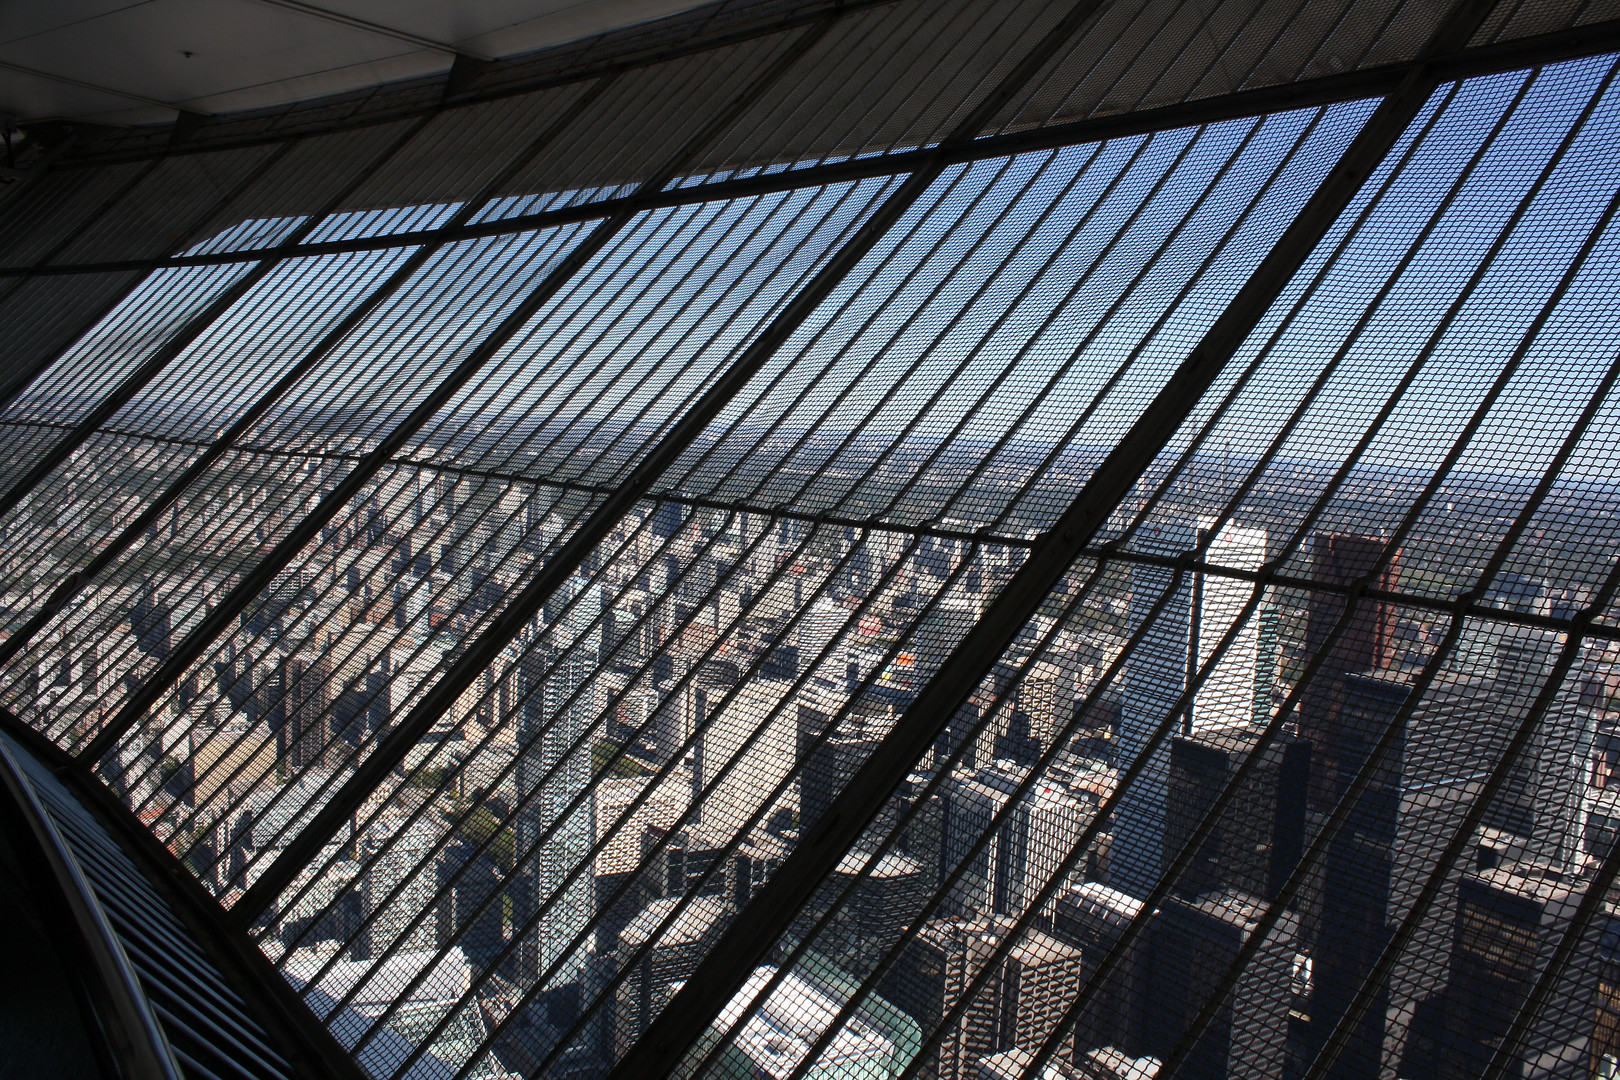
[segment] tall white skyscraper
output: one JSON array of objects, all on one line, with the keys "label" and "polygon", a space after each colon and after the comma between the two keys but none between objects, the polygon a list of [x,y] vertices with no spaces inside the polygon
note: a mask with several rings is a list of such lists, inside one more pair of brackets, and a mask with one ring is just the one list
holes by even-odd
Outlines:
[{"label": "tall white skyscraper", "polygon": [[[1118,744],[1118,766],[1123,770],[1135,761],[1197,674],[1212,657],[1249,600],[1254,585],[1246,580],[1189,572],[1176,589],[1128,662]],[[1162,870],[1166,790],[1169,768],[1168,738],[1154,752],[1147,769],[1127,791],[1116,809],[1111,862],[1113,887],[1141,897],[1157,882]],[[1256,694],[1270,695],[1270,686],[1257,686],[1260,619],[1250,616],[1178,718],[1175,734],[1191,735],[1199,731],[1254,722]],[[1193,550],[1207,540],[1203,561],[1239,570],[1257,570],[1266,560],[1267,534],[1262,530],[1228,524],[1211,539],[1214,518],[1200,517],[1150,526],[1139,545],[1147,553],[1170,556]],[[1175,577],[1171,569],[1138,565],[1132,569],[1132,621],[1144,619]]]},{"label": "tall white skyscraper", "polygon": [[[529,651],[520,668],[521,691],[525,696],[518,723],[518,798],[525,801],[517,820],[517,851],[527,852],[539,837],[567,814],[565,822],[519,867],[517,916],[521,923],[547,902],[552,905],[520,946],[520,974],[525,980],[537,978],[569,950],[592,916],[594,882],[588,869],[564,887],[565,878],[584,861],[594,837],[593,799],[584,799],[570,812],[567,807],[591,782],[591,749],[588,741],[576,746],[596,716],[596,701],[591,680],[601,655],[602,588],[577,575],[547,604],[547,643]],[[577,949],[551,980],[552,987],[578,980],[586,955]]]}]

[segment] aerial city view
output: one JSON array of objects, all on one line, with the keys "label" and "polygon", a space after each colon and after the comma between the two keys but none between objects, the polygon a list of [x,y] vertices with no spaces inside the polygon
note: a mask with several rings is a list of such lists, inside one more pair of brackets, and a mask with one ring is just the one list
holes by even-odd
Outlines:
[{"label": "aerial city view", "polygon": [[[597,1072],[639,1034],[712,940],[838,792],[1023,559],[1028,539],[987,540],[962,527],[887,530],[659,502],[627,522],[461,696],[259,924],[260,943],[289,976],[357,1014],[379,1053],[427,1052],[491,1077],[558,1055],[570,1075]],[[1225,457],[1193,463],[1148,516],[1117,513],[1114,531],[1136,536],[1109,561],[1078,566],[838,869],[847,896],[799,916],[798,951],[728,1050],[772,1076],[788,1076],[816,1045],[820,1069],[910,1060],[1007,929],[1036,912],[994,980],[928,1049],[927,1076],[1013,1075],[1082,994],[1094,958],[1115,942],[1261,733],[1278,734],[1062,1050],[1061,1059],[1134,1076],[1172,1048],[1149,1018],[1184,1001],[1183,981],[1216,978],[1286,878],[1383,722],[1403,704],[1443,634],[1447,572],[1499,537],[1528,486],[1495,476],[1453,480],[1441,496],[1473,529],[1413,554],[1378,535],[1429,478],[1389,472],[1355,478],[1334,513],[1342,524],[1296,542],[1286,571],[1332,587],[1372,575],[1373,588],[1435,598],[1428,607],[1374,600],[1347,619],[1342,594],[1254,584],[1301,495],[1322,490],[1328,466],[1274,466],[1234,524],[1194,500],[1256,464]],[[101,774],[226,904],[237,900],[435,675],[569,523],[540,486],[419,468],[379,481],[100,762]],[[1310,1048],[1312,994],[1353,992],[1438,851],[1499,744],[1559,655],[1560,634],[1523,623],[1470,621],[1376,782],[1390,794],[1293,899],[1244,974],[1245,995],[1195,1053],[1233,1055],[1237,1031],[1266,1033],[1240,1050],[1253,1075],[1280,1076]],[[1607,847],[1620,816],[1607,780],[1620,760],[1610,699],[1620,694],[1620,646],[1586,650],[1540,728],[1543,743],[1488,815],[1487,840],[1446,886],[1482,912],[1535,866],[1574,877]],[[127,669],[165,659],[178,634],[170,595],[109,589],[79,599],[86,609],[124,611],[102,651],[28,669],[8,691],[87,738]],[[1488,960],[1439,934],[1404,964],[1405,1027],[1444,1007],[1452,981],[1495,976]],[[1596,585],[1504,572],[1482,603],[1509,613],[1562,618],[1589,603]],[[1578,483],[1541,501],[1538,537],[1595,535],[1620,507],[1620,491]],[[1375,1076],[1385,1032],[1376,1014],[1352,1045]],[[1149,766],[1103,821],[1097,810],[1139,754]],[[907,940],[852,1016],[838,1011],[904,935]],[[1516,551],[1526,567],[1570,558],[1549,538]],[[762,968],[731,1010],[740,1020],[777,970]],[[1177,577],[1162,557],[1197,550],[1208,568]],[[297,478],[319,488],[327,467],[311,460]]]},{"label": "aerial city view", "polygon": [[[225,121],[185,112],[153,150],[137,125],[54,144],[93,194],[195,170],[208,212],[141,211],[171,255],[40,263],[87,312],[25,379],[0,371],[0,816],[15,847],[26,823],[85,910],[105,967],[137,970],[158,1057],[254,1058],[259,1080],[642,1080],[1620,1080],[1620,335],[1620,62],[1574,16],[1527,61],[1416,3],[1346,5],[1291,76],[1279,35],[1239,74],[1226,45],[1147,78],[1162,36],[1131,5],[939,4],[842,3],[729,5],[682,23],[671,51],[557,53],[515,90],[499,60],[450,51],[447,66],[360,125],[218,135]],[[1208,34],[1316,20],[1173,3]],[[1094,16],[1137,50],[1131,63],[1061,47]],[[28,287],[34,270],[0,259],[0,308]],[[247,164],[312,186],[269,198]],[[732,7],[785,21],[734,33]],[[906,48],[862,45],[883,22]]]}]

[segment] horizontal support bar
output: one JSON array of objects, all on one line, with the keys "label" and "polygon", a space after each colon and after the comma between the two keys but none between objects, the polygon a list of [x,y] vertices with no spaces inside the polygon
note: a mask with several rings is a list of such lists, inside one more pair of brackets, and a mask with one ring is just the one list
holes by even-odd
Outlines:
[{"label": "horizontal support bar", "polygon": [[[284,249],[249,249],[205,255],[38,266],[0,267],[0,278],[72,275],[246,262],[270,257],[299,258],[487,238],[581,222],[620,212],[634,212],[761,195],[902,174],[942,162],[947,166],[1035,151],[1380,96],[1396,88],[1413,65],[1402,63],[1207,98],[1195,101],[984,137],[955,147],[931,147],[714,182],[710,184],[641,193],[531,214],[440,229],[416,230],[380,236],[306,244]],[[1446,81],[1620,50],[1620,19],[1590,26],[1471,50],[1430,64],[1429,71]]]}]

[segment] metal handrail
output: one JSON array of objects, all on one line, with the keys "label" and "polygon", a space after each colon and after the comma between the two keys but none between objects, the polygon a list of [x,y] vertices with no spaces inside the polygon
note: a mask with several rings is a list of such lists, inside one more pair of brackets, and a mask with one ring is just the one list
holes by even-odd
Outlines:
[{"label": "metal handrail", "polygon": [[0,813],[10,818],[9,837],[25,862],[33,864],[30,885],[38,890],[54,935],[59,928],[60,946],[87,995],[110,1062],[120,1076],[133,1080],[179,1080],[182,1074],[132,966],[79,865],[5,740],[0,738]]}]

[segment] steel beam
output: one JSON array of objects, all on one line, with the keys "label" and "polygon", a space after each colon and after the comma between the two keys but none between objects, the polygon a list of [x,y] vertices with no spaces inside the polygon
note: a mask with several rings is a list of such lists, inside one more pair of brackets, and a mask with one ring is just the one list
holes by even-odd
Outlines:
[{"label": "steel beam", "polygon": [[[135,689],[116,714],[79,753],[77,760],[90,769],[182,675],[190,665],[272,581],[275,577],[408,441],[582,268],[635,216],[625,211],[605,219],[531,289],[527,296],[365,456],[345,476],[263,559],[258,562],[176,646],[164,663]],[[661,188],[710,141],[748,107],[826,32],[831,23],[825,20],[810,27],[690,139],[642,187]]]},{"label": "steel beam", "polygon": [[[1040,541],[1017,573],[781,867],[718,942],[655,1021],[609,1075],[614,1080],[669,1073],[787,930],[803,901],[835,866],[887,799],[1107,521],[1109,514],[1176,432],[1295,273],[1420,110],[1440,78],[1420,61],[1377,109],[1278,242],[1182,364],[1106,458],[1056,524]],[[1460,49],[1493,6],[1488,0],[1460,0],[1421,53],[1425,59]]]},{"label": "steel beam", "polygon": [[[64,607],[132,545],[175,501],[197,481],[282,398],[388,298],[402,288],[444,244],[430,244],[418,249],[318,341],[212,443],[172,483],[86,565],[64,577],[41,606],[10,638],[0,644],[0,666],[11,660]],[[471,219],[506,182],[533,159],[596,99],[609,83],[604,79],[579,99],[485,186],[485,190],[461,208],[454,220]]]},{"label": "steel beam", "polygon": [[[625,209],[638,211],[753,196],[910,173],[1022,153],[1269,114],[1274,112],[1380,96],[1399,83],[1402,68],[1353,73],[1280,88],[1268,88],[1180,104],[888,154],[854,158],[796,170],[777,171],[665,190],[641,191],[625,196],[482,222],[304,245],[299,254],[331,254],[414,245],[443,237],[454,240],[482,238],[589,220]],[[251,261],[264,255],[264,249],[149,260],[129,260],[36,267],[0,267],[0,278],[107,272]]]},{"label": "steel beam", "polygon": [[[50,264],[98,222],[157,168],[162,159],[153,159],[146,168],[135,171],[123,184],[38,259],[0,291],[0,304],[7,300],[33,276],[28,270],[38,271]],[[0,388],[0,412],[38,375],[48,367],[83,333],[83,327],[76,326],[56,345],[50,348],[39,361],[25,371],[10,376]],[[126,288],[86,319],[83,326],[94,326],[128,297],[132,289]],[[29,179],[44,173],[49,166],[43,162]],[[184,240],[173,247],[180,251],[186,245]],[[62,147],[52,149],[51,154],[59,153]]]},{"label": "steel beam", "polygon": [[[274,251],[217,296],[124,379],[63,438],[56,443],[4,496],[0,496],[0,517],[9,512],[26,495],[175,360],[198,337],[286,259],[291,258],[299,243],[316,229],[327,214],[336,209],[426,125],[425,120],[411,126],[336,193],[318,213],[308,216]],[[286,142],[278,152],[272,154],[198,220],[199,226],[223,210],[242,192],[271,170],[297,145],[297,140]],[[50,367],[46,363],[35,372],[35,377]]]},{"label": "steel beam", "polygon": [[[1113,115],[1100,116],[944,145],[834,162],[801,169],[766,173],[662,191],[652,191],[490,221],[303,245],[299,255],[332,254],[422,244],[441,237],[452,240],[481,238],[588,220],[624,209],[647,210],[909,173],[928,167],[937,159],[956,164],[1058,147],[1383,96],[1394,92],[1419,61],[1409,61]],[[1513,42],[1470,49],[1429,62],[1428,73],[1442,81],[1508,71],[1534,65],[1598,55],[1620,49],[1619,19]],[[64,265],[0,267],[0,278],[111,272],[246,261],[263,257],[271,248],[149,260],[118,260]]]},{"label": "steel beam", "polygon": [[[1541,691],[1463,817],[1402,922],[1385,945],[1369,973],[1307,1071],[1305,1080],[1322,1080],[1346,1048],[1357,1025],[1373,1003],[1378,988],[1387,980],[1455,865],[1463,855],[1498,790],[1505,782],[1579,652],[1579,636],[1571,636]],[[1578,422],[1569,431],[1513,525],[1498,544],[1496,556],[1487,565],[1469,598],[1474,600],[1500,570],[1546,498],[1568,460],[1577,451],[1620,375],[1620,363],[1617,359],[1594,391]],[[1457,447],[1436,472],[1437,477],[1448,474],[1462,454],[1462,445],[1477,429],[1509,383],[1543,327],[1575,281],[1620,206],[1620,194],[1616,194],[1559,282],[1523,335],[1519,347],[1477,409]],[[1587,618],[1605,609],[1620,586],[1620,569],[1617,565],[1594,600]],[[1567,147],[1584,125],[1576,123],[1566,140]],[[1596,95],[1584,115],[1589,116],[1598,99]],[[1539,184],[1525,197],[1532,200]],[[1548,173],[1558,161],[1553,157]]]},{"label": "steel beam", "polygon": [[[240,925],[251,925],[368,796],[405,757],[472,681],[488,666],[605,537],[706,428],[948,166],[936,148],[922,167],[899,186],[739,357],[639,462],[626,479],[587,519],[372,752],[340,790],[285,849],[232,910]],[[966,142],[1067,38],[1101,6],[1104,0],[1084,0],[958,125],[944,145]]]}]

